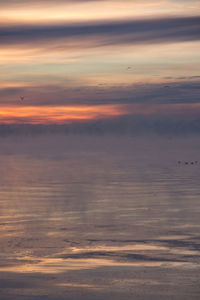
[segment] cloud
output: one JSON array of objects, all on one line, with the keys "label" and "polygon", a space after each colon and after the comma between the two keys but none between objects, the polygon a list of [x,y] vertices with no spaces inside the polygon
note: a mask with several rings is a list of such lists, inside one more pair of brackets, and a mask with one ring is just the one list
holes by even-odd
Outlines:
[{"label": "cloud", "polygon": [[[0,4],[3,6],[23,5],[25,4],[28,5],[33,5],[38,3],[41,4],[46,4],[48,5],[52,3],[55,4],[55,0],[29,0],[28,2],[25,0],[7,0],[9,1],[0,0]],[[119,0],[78,0],[57,0],[56,3],[56,5],[60,3],[63,4],[69,4],[73,3],[74,4],[78,3],[91,2],[118,2],[122,0]],[[134,0],[134,2],[137,3],[155,3],[159,1],[154,0]],[[188,3],[194,2],[200,2],[197,0],[181,0],[177,2]],[[177,0],[171,0],[167,1],[172,3],[175,2],[176,4]],[[133,0],[124,0],[124,2],[132,2]]]},{"label": "cloud", "polygon": [[81,43],[88,47],[95,46],[120,45],[127,44],[140,44],[163,43],[175,42],[194,41],[200,40],[200,17],[182,17],[178,18],[149,19],[141,20],[132,20],[99,22],[81,23],[74,24],[46,25],[24,25],[12,27],[12,26],[7,27],[3,26],[0,27],[0,46],[16,44],[20,45],[22,44],[43,43],[54,44],[58,45],[58,41],[62,44],[75,41],[77,46],[77,42],[81,41]]},{"label": "cloud", "polygon": [[34,124],[64,124],[76,122],[81,122],[88,121],[92,119],[98,119],[111,118],[122,114],[126,114],[126,106],[118,105],[111,105],[75,106],[47,106],[42,111],[41,106],[24,106],[21,102],[20,105],[11,106],[7,107],[5,106],[1,108],[0,116],[2,124],[15,124],[19,123],[21,124],[25,123]]},{"label": "cloud", "polygon": [[14,96],[14,97],[24,91],[24,88],[18,87],[10,87],[8,88],[0,88],[0,100],[1,98],[1,97],[10,96]]},{"label": "cloud", "polygon": [[[38,5],[47,5],[54,4],[52,5],[65,4],[63,5],[72,4],[77,4],[91,2],[113,2],[113,0],[57,0],[55,4],[55,0],[29,0],[28,2],[25,0],[7,0],[9,1],[0,0],[0,5],[5,7],[14,6],[22,6],[26,5],[27,8],[27,6]],[[148,0],[135,0],[136,3],[147,3],[150,1]],[[124,0],[124,2],[130,2],[133,0]],[[120,0],[114,0],[114,2],[118,2],[122,0]]]},{"label": "cloud", "polygon": [[199,81],[180,80],[171,83],[151,84],[118,85],[112,86],[82,86],[78,88],[69,86],[71,84],[59,85],[53,84],[37,86],[26,86],[3,88],[0,89],[0,106],[9,105],[18,105],[21,95],[25,96],[24,105],[30,106],[61,105],[84,105],[117,104],[170,104],[183,103],[188,104],[200,102],[199,95],[200,90]]},{"label": "cloud", "polygon": [[125,116],[117,117],[109,119],[94,120],[87,122],[77,122],[70,124],[57,125],[55,124],[48,125],[42,124],[8,124],[0,125],[0,137],[12,135],[30,135],[53,134],[58,134],[99,135],[109,134],[120,135],[131,135],[138,136],[149,135],[149,134],[177,136],[199,134],[200,132],[200,118],[197,116],[193,118],[189,118],[186,116],[161,116],[157,115],[152,116],[148,115],[127,115]]},{"label": "cloud", "polygon": [[[13,6],[17,6],[22,5],[22,6],[26,5],[27,6],[41,4],[39,5],[44,4],[48,5],[52,3],[53,4],[55,4],[55,1],[53,0],[36,0],[28,1],[28,2],[24,0],[7,0],[9,1],[0,0],[0,5],[5,7]],[[88,2],[107,1],[105,0],[58,0],[57,2],[56,0],[56,5],[59,4],[66,4]]]}]

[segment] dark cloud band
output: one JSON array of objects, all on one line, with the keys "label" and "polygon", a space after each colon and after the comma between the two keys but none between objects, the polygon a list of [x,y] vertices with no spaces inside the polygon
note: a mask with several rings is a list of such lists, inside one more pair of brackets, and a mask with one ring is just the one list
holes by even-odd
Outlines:
[{"label": "dark cloud band", "polygon": [[199,81],[180,80],[172,83],[166,83],[169,85],[161,84],[139,84],[123,86],[122,85],[118,85],[110,87],[104,87],[102,88],[98,86],[91,87],[87,86],[79,88],[79,89],[68,86],[55,85],[44,85],[31,87],[31,86],[18,87],[0,88],[0,106],[9,105],[15,105],[21,103],[20,96],[25,94],[25,100],[22,105],[32,106],[64,105],[92,105],[121,104],[123,105],[130,104],[185,104],[200,103],[199,97],[200,91]]},{"label": "dark cloud band", "polygon": [[200,17],[185,17],[183,18],[171,18],[142,20],[116,21],[111,22],[111,21],[95,23],[71,24],[51,25],[47,26],[47,25],[8,27],[2,26],[0,29],[0,45],[19,44],[30,43],[34,42],[55,43],[60,39],[64,43],[67,41],[79,40],[85,43],[94,43],[100,45],[127,44],[154,43],[192,41],[200,40]]}]

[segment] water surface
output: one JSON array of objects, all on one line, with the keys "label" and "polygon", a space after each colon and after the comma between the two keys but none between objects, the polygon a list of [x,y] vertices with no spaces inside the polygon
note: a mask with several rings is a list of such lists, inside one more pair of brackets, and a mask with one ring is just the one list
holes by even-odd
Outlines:
[{"label": "water surface", "polygon": [[199,299],[199,277],[200,248],[199,241],[200,223],[199,219],[200,207],[200,191],[199,187],[200,169],[200,141],[196,138],[149,139],[129,137],[43,136],[39,137],[12,137],[1,139],[0,160],[0,284],[0,300],[20,299],[41,300],[51,299],[55,300],[138,299],[144,300],[169,299]]}]

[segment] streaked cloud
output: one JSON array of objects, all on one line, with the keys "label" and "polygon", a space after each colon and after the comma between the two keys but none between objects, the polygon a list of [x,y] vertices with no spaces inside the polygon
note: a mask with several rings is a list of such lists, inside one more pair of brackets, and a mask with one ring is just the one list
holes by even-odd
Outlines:
[{"label": "streaked cloud", "polygon": [[122,1],[118,0],[76,1],[63,1],[61,0],[56,2],[52,1],[30,1],[26,2],[22,1],[12,2],[14,1],[1,3],[0,19],[0,23],[17,25],[18,24],[32,24],[43,23],[45,24],[67,22],[65,23],[73,22],[106,21],[110,20],[137,19],[157,17],[159,18],[163,17],[190,16],[199,15],[200,11],[200,1],[185,1],[163,0],[153,0],[149,1],[143,0],[140,1],[136,0],[126,0]]},{"label": "streaked cloud", "polygon": [[[85,122],[91,122],[99,120],[113,119],[126,116],[135,117],[140,116],[144,117],[143,122],[147,116],[147,120],[152,120],[156,117],[167,118],[171,117],[180,118],[187,116],[189,119],[198,117],[200,113],[200,103],[184,104],[180,104],[130,104],[125,105],[119,104],[84,106],[47,106],[42,108],[38,106],[20,106],[22,107],[16,106],[2,107],[0,112],[1,124],[65,124]],[[109,128],[109,122],[106,127]]]},{"label": "streaked cloud", "polygon": [[63,45],[65,41],[70,42],[77,41],[77,39],[82,39],[82,44],[95,47],[100,46],[123,44],[141,44],[174,42],[195,41],[200,40],[200,17],[195,17],[169,18],[159,19],[139,20],[135,20],[98,23],[88,23],[69,25],[70,24],[52,25],[19,26],[11,27],[0,26],[0,44],[2,45],[42,43],[46,42],[49,43],[57,42],[60,40]]},{"label": "streaked cloud", "polygon": [[[30,1],[27,3],[26,1],[22,0],[13,0],[5,1],[7,2],[1,0],[0,3],[1,4],[5,6],[14,5],[19,5],[19,4],[23,5],[25,4],[30,5],[34,5],[36,3],[42,4],[41,3],[47,4],[47,5],[52,3],[55,4],[55,1],[53,0],[40,0]],[[89,2],[105,1],[107,0],[58,0],[57,3],[62,3],[67,4],[72,3]]]},{"label": "streaked cloud", "polygon": [[25,98],[23,105],[28,106],[44,106],[83,105],[98,105],[115,104],[119,105],[132,104],[175,104],[182,103],[184,104],[199,103],[199,97],[200,89],[198,81],[181,80],[177,80],[172,82],[150,83],[142,84],[142,83],[127,85],[104,85],[88,86],[72,87],[70,82],[64,85],[58,85],[54,84],[33,86],[29,85],[11,85],[0,89],[0,104],[2,108],[5,104],[6,107],[19,105],[20,96],[24,94]]},{"label": "streaked cloud", "polygon": [[41,107],[35,106],[25,106],[24,107],[22,103],[21,106],[9,107],[2,107],[0,113],[1,124],[21,123],[32,124],[62,124],[71,123],[74,121],[78,122],[81,121],[88,121],[94,119],[103,119],[107,117],[112,117],[120,115],[125,112],[125,108],[120,105],[113,105],[91,106],[52,106],[54,107],[47,106],[41,110]]}]

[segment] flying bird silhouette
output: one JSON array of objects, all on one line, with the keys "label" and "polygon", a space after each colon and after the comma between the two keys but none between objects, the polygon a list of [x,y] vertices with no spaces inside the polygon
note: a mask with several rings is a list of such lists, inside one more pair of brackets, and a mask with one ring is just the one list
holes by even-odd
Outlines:
[{"label": "flying bird silhouette", "polygon": [[24,99],[24,96],[20,96],[21,101],[25,100]]}]

